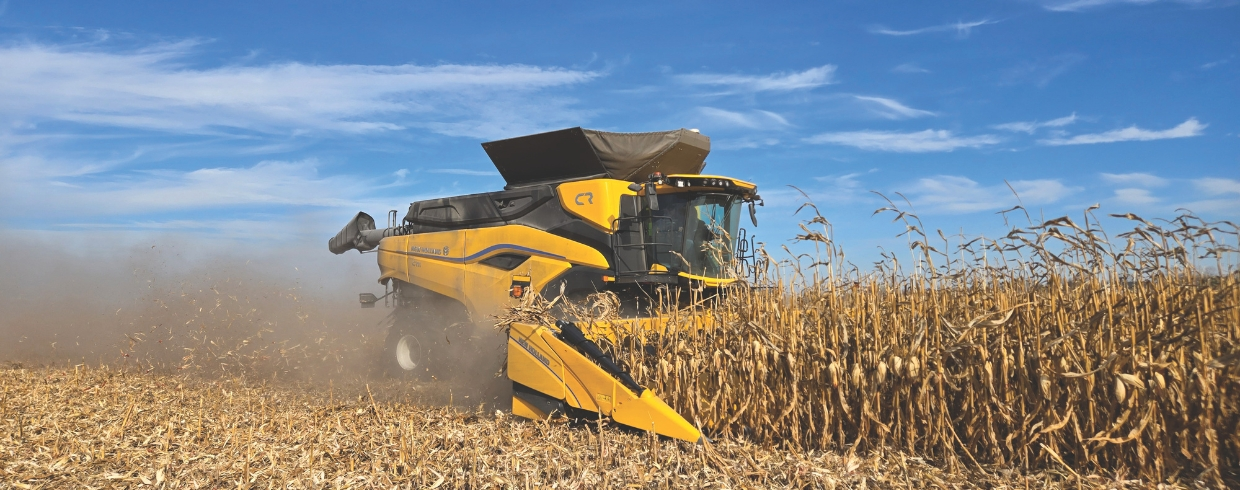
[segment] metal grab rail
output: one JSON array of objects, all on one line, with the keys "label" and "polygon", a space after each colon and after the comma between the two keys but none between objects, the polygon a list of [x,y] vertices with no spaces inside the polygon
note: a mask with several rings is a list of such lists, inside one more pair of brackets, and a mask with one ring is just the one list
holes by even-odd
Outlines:
[{"label": "metal grab rail", "polygon": [[760,265],[756,253],[756,235],[749,235],[746,228],[739,228],[733,258],[737,269],[736,273],[737,277],[746,278],[751,280],[756,279],[758,269]]}]

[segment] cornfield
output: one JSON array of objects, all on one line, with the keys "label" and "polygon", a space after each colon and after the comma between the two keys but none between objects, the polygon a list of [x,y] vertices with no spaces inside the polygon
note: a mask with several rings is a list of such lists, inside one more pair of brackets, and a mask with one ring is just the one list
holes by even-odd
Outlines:
[{"label": "cornfield", "polygon": [[[905,225],[912,257],[904,262],[891,252],[868,273],[850,264],[832,238],[830,223],[819,214],[803,225],[799,240],[815,243],[818,253],[778,262],[764,252],[753,283],[762,287],[740,288],[712,299],[697,299],[689,309],[662,308],[671,325],[662,336],[639,331],[625,333],[611,351],[643,385],[651,387],[673,407],[712,436],[800,450],[874,451],[889,448],[925,456],[945,467],[1051,469],[1071,475],[1096,474],[1154,482],[1181,481],[1221,486],[1240,484],[1240,274],[1235,270],[1237,226],[1180,216],[1160,226],[1133,215],[1116,216],[1134,223],[1134,229],[1109,238],[1089,209],[1079,224],[1065,216],[1015,229],[999,239],[930,237],[916,216],[891,207],[881,209]],[[698,329],[690,319],[695,315],[709,315],[713,328]]]}]

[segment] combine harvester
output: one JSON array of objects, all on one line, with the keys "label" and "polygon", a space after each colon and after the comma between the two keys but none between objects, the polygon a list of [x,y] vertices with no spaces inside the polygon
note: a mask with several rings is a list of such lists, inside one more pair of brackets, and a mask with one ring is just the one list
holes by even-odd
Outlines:
[{"label": "combine harvester", "polygon": [[[654,297],[676,297],[678,291],[697,289],[710,293],[737,280],[733,266],[738,244],[747,249],[739,223],[742,204],[748,203],[751,222],[756,226],[754,203],[760,200],[754,184],[726,177],[701,175],[711,140],[694,130],[641,133],[614,133],[573,128],[481,144],[507,183],[503,191],[413,202],[400,222],[394,209],[388,213],[388,228],[377,229],[373,217],[360,212],[328,244],[334,254],[378,249],[379,281],[388,291],[383,297],[362,293],[362,307],[373,307],[380,299],[397,309],[386,343],[384,363],[392,374],[415,376],[452,368],[463,356],[449,357],[444,343],[472,319],[487,319],[535,292],[547,297],[581,298],[594,292],[611,291],[621,298],[629,328],[662,329],[661,322],[648,318]],[[701,441],[701,432],[617,366],[577,325],[562,320],[554,325],[512,324],[509,331],[506,373],[513,383],[512,413],[527,418],[608,416],[616,423],[692,442]]]}]

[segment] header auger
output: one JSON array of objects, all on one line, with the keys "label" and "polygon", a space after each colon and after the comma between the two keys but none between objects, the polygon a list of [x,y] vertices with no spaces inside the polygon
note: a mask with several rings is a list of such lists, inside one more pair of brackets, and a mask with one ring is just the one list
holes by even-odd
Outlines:
[{"label": "header auger", "polygon": [[[400,222],[389,212],[388,226],[379,230],[371,216],[360,212],[328,244],[333,253],[377,250],[381,282],[389,291],[382,299],[398,308],[386,342],[384,361],[389,372],[410,377],[450,369],[463,358],[448,359],[441,344],[463,335],[460,326],[487,319],[532,293],[578,300],[593,292],[612,291],[623,301],[622,313],[635,328],[662,329],[662,324],[639,317],[650,310],[651,289],[692,287],[714,290],[737,281],[736,258],[742,204],[749,203],[749,215],[755,226],[754,203],[760,201],[754,184],[726,177],[701,174],[710,146],[709,138],[692,130],[639,133],[614,133],[572,128],[486,143],[482,146],[508,184],[502,191],[413,202]],[[508,332],[506,372],[513,383],[513,414],[534,419],[603,415],[622,425],[694,442],[702,438],[699,431],[605,356],[578,324],[562,321],[554,325],[512,324]],[[381,298],[363,293],[362,306],[372,306]]]}]

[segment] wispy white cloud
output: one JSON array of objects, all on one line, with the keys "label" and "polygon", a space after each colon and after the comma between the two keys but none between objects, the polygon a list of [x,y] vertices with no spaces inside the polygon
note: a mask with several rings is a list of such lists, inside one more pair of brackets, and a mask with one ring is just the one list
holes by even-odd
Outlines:
[{"label": "wispy white cloud", "polygon": [[883,26],[872,26],[869,30],[870,33],[894,36],[907,36],[927,33],[944,32],[955,32],[958,37],[968,37],[971,33],[972,29],[980,26],[998,23],[998,21],[987,19],[971,22],[958,21],[954,23],[945,24],[909,30],[895,30],[887,28]]},{"label": "wispy white cloud", "polygon": [[1039,123],[1043,127],[1061,127],[1075,122],[1078,119],[1074,111],[1071,115],[1059,118],[1053,119],[1044,123]]},{"label": "wispy white cloud", "polygon": [[441,174],[461,175],[472,176],[477,176],[498,177],[501,175],[495,171],[470,170],[466,169],[431,169],[426,171],[430,173]]},{"label": "wispy white cloud", "polygon": [[[0,198],[6,210],[19,212],[23,209],[42,209],[46,211],[71,210],[80,215],[128,215],[198,209],[240,208],[261,209],[266,206],[348,207],[357,205],[359,197],[365,196],[382,182],[369,182],[353,176],[323,176],[318,173],[319,161],[312,159],[297,161],[263,161],[249,167],[202,168],[190,171],[169,170],[111,173],[105,176],[61,177],[25,175]],[[12,217],[12,212],[0,213]]]},{"label": "wispy white cloud", "polygon": [[872,96],[864,96],[854,95],[856,99],[866,103],[870,107],[871,111],[885,118],[892,119],[904,119],[931,116],[936,116],[934,112],[912,108],[904,105],[895,100],[887,98]]},{"label": "wispy white cloud", "polygon": [[119,223],[91,222],[57,224],[55,228],[66,229],[89,230],[156,230],[160,231],[211,230],[219,230],[229,227],[235,227],[241,224],[258,225],[245,227],[253,229],[270,222],[249,220],[172,220],[160,221],[144,220]]},{"label": "wispy white cloud", "polygon": [[1054,138],[1039,140],[1039,143],[1053,146],[1087,144],[1108,143],[1130,141],[1145,141],[1191,137],[1200,136],[1208,125],[1200,123],[1194,118],[1190,118],[1178,126],[1165,130],[1145,130],[1134,125],[1126,128],[1093,134],[1083,134],[1065,138]]},{"label": "wispy white cloud", "polygon": [[1018,202],[1017,197],[1011,193],[1014,188],[1021,202],[1028,206],[1036,206],[1052,204],[1079,191],[1079,188],[1067,186],[1057,179],[1019,180],[1009,182],[1011,189],[1003,183],[988,186],[984,186],[971,179],[961,176],[944,175],[919,179],[907,193],[915,206],[935,212],[958,213],[967,213],[1002,209],[1010,207]]},{"label": "wispy white cloud", "polygon": [[1078,11],[1114,4],[1146,4],[1153,3],[1158,0],[1071,0],[1066,2],[1062,1],[1047,2],[1042,5],[1045,9],[1053,11]]},{"label": "wispy white cloud", "polygon": [[1240,209],[1240,180],[1227,178],[1209,177],[1192,180],[1193,185],[1203,198],[1192,201],[1177,204],[1176,208],[1183,208],[1200,213],[1220,213],[1230,218],[1234,217],[1236,209]]},{"label": "wispy white cloud", "polygon": [[837,189],[858,189],[861,183],[856,179],[864,173],[859,172],[849,173],[850,174],[822,176],[814,177],[814,180],[825,183]]},{"label": "wispy white cloud", "polygon": [[779,145],[780,140],[775,138],[755,138],[745,137],[747,138],[731,139],[727,138],[715,140],[712,140],[712,148],[722,150],[754,149],[769,146]]},{"label": "wispy white cloud", "polygon": [[780,72],[762,76],[731,74],[702,73],[678,75],[674,77],[679,82],[691,85],[697,85],[723,87],[731,91],[742,92],[786,91],[810,89],[834,83],[834,73],[838,67],[829,64],[799,72]]},{"label": "wispy white cloud", "polygon": [[1160,198],[1154,196],[1148,189],[1136,188],[1121,188],[1114,191],[1113,201],[1118,204],[1140,206],[1156,204],[1162,201]]},{"label": "wispy white cloud", "polygon": [[1010,123],[1006,123],[990,126],[993,128],[1007,131],[1018,132],[1023,132],[1031,134],[1035,132],[1039,127],[1038,122],[1012,122]]},{"label": "wispy white cloud", "polygon": [[1072,113],[1071,115],[1050,120],[1043,122],[1036,121],[1022,122],[1011,122],[992,126],[993,128],[1007,131],[1018,132],[1024,132],[1032,135],[1038,129],[1046,127],[1062,127],[1076,122],[1077,118],[1076,114]]},{"label": "wispy white cloud", "polygon": [[[1046,10],[1065,12],[1075,12],[1104,7],[1110,5],[1119,5],[1123,4],[1132,5],[1144,5],[1158,2],[1158,0],[1051,0],[1043,2],[1043,6]],[[1211,0],[1176,0],[1177,3],[1193,5],[1211,4]]]},{"label": "wispy white cloud", "polygon": [[1006,85],[1011,85],[1031,83],[1039,87],[1045,87],[1052,81],[1065,73],[1071,68],[1088,58],[1084,55],[1076,53],[1068,53],[1047,58],[1025,61],[1018,64],[1006,70],[1001,74],[1000,83]]},{"label": "wispy white cloud", "polygon": [[[1167,212],[1181,208],[1197,213],[1220,213],[1226,216],[1235,215],[1234,211],[1240,208],[1240,180],[1218,177],[1210,177],[1181,180],[1166,179],[1146,173],[1110,174],[1102,173],[1104,182],[1120,187],[1113,190],[1113,196],[1107,201],[1120,205],[1131,207],[1145,207]],[[1161,189],[1157,194],[1153,189]]]},{"label": "wispy white cloud", "polygon": [[811,201],[820,205],[826,203],[837,205],[850,204],[874,200],[875,196],[869,193],[866,186],[862,181],[862,177],[879,171],[876,167],[867,171],[833,175],[819,176],[796,183],[796,189],[789,187],[774,187],[764,191],[762,195],[768,206],[777,207],[796,207],[805,202],[805,197],[802,192],[808,195]]},{"label": "wispy white cloud", "polygon": [[739,127],[753,129],[769,129],[790,126],[786,118],[776,113],[763,110],[756,110],[745,112],[730,111],[712,107],[699,107],[696,112],[708,122],[724,126]]},{"label": "wispy white cloud", "polygon": [[976,148],[999,143],[1000,139],[992,135],[984,135],[965,137],[957,136],[947,130],[928,130],[916,132],[869,131],[857,131],[824,133],[806,138],[805,142],[815,144],[834,144],[854,147],[866,150],[898,152],[946,152],[961,148]]},{"label": "wispy white cloud", "polygon": [[1234,179],[1211,177],[1193,180],[1193,185],[1200,191],[1210,195],[1236,194],[1240,195],[1240,181]]},{"label": "wispy white cloud", "polygon": [[1108,184],[1124,186],[1135,186],[1144,188],[1161,187],[1168,184],[1168,180],[1148,173],[1126,173],[1122,174],[1100,173],[1102,179]]},{"label": "wispy white cloud", "polygon": [[1202,64],[1199,68],[1203,70],[1209,70],[1222,65],[1229,63],[1234,56]]},{"label": "wispy white cloud", "polygon": [[[1161,0],[1045,0],[1041,3],[1045,9],[1053,11],[1068,12],[1076,12],[1098,8],[1113,5],[1145,5],[1159,2]],[[1230,1],[1217,2],[1213,0],[1173,0],[1174,2],[1193,6],[1203,6],[1212,4],[1231,5]]]},{"label": "wispy white cloud", "polygon": [[572,100],[543,95],[544,89],[582,84],[601,76],[596,72],[524,65],[325,65],[290,62],[251,66],[224,66],[200,68],[192,63],[199,45],[189,40],[129,50],[110,49],[100,44],[76,45],[17,44],[0,47],[0,119],[13,120],[59,120],[86,124],[171,132],[203,132],[222,127],[264,132],[289,133],[312,131],[355,133],[399,130],[413,126],[440,130],[435,124],[452,124],[441,132],[489,138],[506,125],[534,128],[580,118],[582,114],[571,108]]},{"label": "wispy white cloud", "polygon": [[1186,209],[1194,213],[1218,213],[1228,217],[1234,217],[1234,213],[1236,209],[1240,209],[1240,197],[1231,196],[1212,199],[1201,199],[1185,202],[1179,202],[1173,206],[1177,209]]},{"label": "wispy white cloud", "polygon": [[931,73],[931,71],[912,63],[903,63],[892,68],[891,72],[898,73],[912,74],[919,73]]},{"label": "wispy white cloud", "polygon": [[817,188],[814,197],[815,201],[840,203],[860,200],[868,191],[864,188],[860,178],[866,175],[875,173],[879,170],[875,168],[865,172],[856,172],[840,175],[820,176],[813,178],[824,187]]}]

